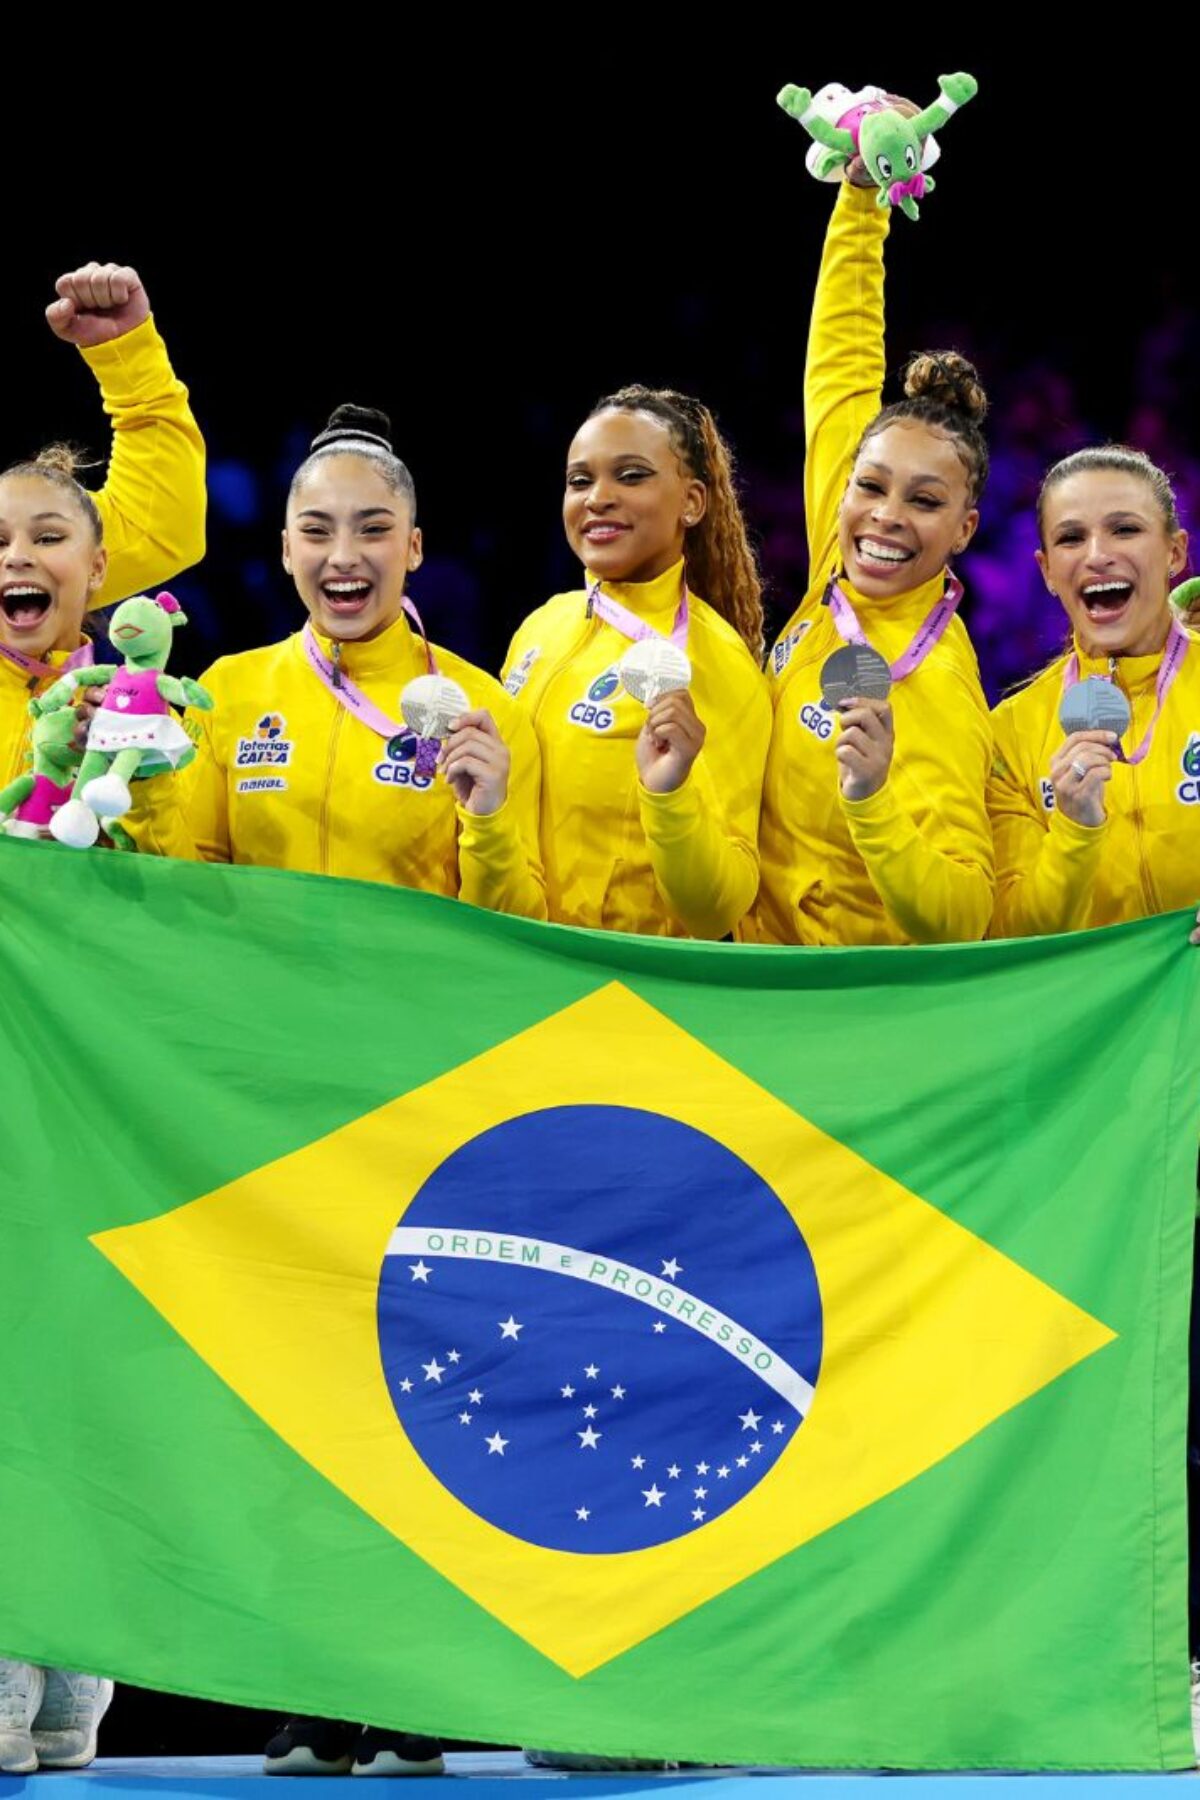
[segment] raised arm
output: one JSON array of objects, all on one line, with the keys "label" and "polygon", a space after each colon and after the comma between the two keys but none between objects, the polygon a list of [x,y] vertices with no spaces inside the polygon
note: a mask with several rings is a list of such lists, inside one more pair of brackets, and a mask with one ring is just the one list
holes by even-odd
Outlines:
[{"label": "raised arm", "polygon": [[90,604],[101,607],[163,582],[202,559],[205,547],[205,454],[203,440],[189,406],[186,387],[175,376],[150,311],[146,292],[135,270],[113,264],[92,263],[58,278],[56,299],[47,309],[47,321],[57,337],[76,346],[96,377],[114,435],[105,484],[94,496],[103,521],[108,560],[106,578]]}]

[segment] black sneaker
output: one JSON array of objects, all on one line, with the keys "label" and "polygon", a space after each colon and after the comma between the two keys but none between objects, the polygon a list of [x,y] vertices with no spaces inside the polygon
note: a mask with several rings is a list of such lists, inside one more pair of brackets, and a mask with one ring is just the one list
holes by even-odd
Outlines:
[{"label": "black sneaker", "polygon": [[431,1776],[445,1773],[441,1744],[438,1740],[418,1735],[367,1727],[362,1730],[354,1747],[352,1774],[356,1776]]},{"label": "black sneaker", "polygon": [[355,1724],[300,1715],[288,1720],[266,1745],[262,1772],[267,1775],[314,1776],[346,1775],[351,1771],[354,1747],[362,1728]]}]

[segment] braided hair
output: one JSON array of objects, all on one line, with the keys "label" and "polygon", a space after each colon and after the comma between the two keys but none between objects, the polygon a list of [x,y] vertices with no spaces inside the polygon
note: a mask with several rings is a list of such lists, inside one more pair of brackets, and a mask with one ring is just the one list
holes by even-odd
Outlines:
[{"label": "braided hair", "polygon": [[609,411],[646,412],[667,427],[673,449],[690,476],[705,484],[708,505],[700,521],[686,530],[684,545],[685,568],[689,585],[738,631],[759,664],[763,654],[762,580],[737,493],[732,451],[720,433],[711,411],[698,400],[671,389],[654,389],[634,383],[598,400],[588,418]]}]

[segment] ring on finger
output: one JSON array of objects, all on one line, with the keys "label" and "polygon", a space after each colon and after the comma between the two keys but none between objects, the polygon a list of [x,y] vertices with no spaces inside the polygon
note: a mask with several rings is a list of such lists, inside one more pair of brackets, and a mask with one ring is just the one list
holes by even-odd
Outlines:
[{"label": "ring on finger", "polygon": [[1070,770],[1075,776],[1081,780],[1087,775],[1088,771],[1086,766],[1081,763],[1077,758],[1070,763]]}]

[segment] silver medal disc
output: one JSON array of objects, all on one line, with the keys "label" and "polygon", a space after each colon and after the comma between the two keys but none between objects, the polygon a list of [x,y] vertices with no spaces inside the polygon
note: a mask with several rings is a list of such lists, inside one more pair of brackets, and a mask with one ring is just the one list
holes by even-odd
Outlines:
[{"label": "silver medal disc", "polygon": [[1128,728],[1131,720],[1131,709],[1126,695],[1116,684],[1100,676],[1090,676],[1074,684],[1063,694],[1059,709],[1059,720],[1066,735],[1087,730],[1111,731],[1121,738]]},{"label": "silver medal disc", "polygon": [[833,652],[823,665],[820,672],[820,683],[823,702],[831,709],[852,698],[887,700],[892,684],[891,670],[886,659],[869,645],[848,644]]},{"label": "silver medal disc", "polygon": [[400,696],[400,707],[404,722],[419,738],[440,741],[448,735],[451,721],[470,709],[469,698],[458,683],[444,676],[431,674],[415,677],[406,685]]},{"label": "silver medal disc", "polygon": [[679,646],[667,639],[650,637],[632,644],[619,661],[618,673],[626,691],[647,708],[651,707],[664,693],[688,688],[691,678],[691,666],[687,655]]}]

